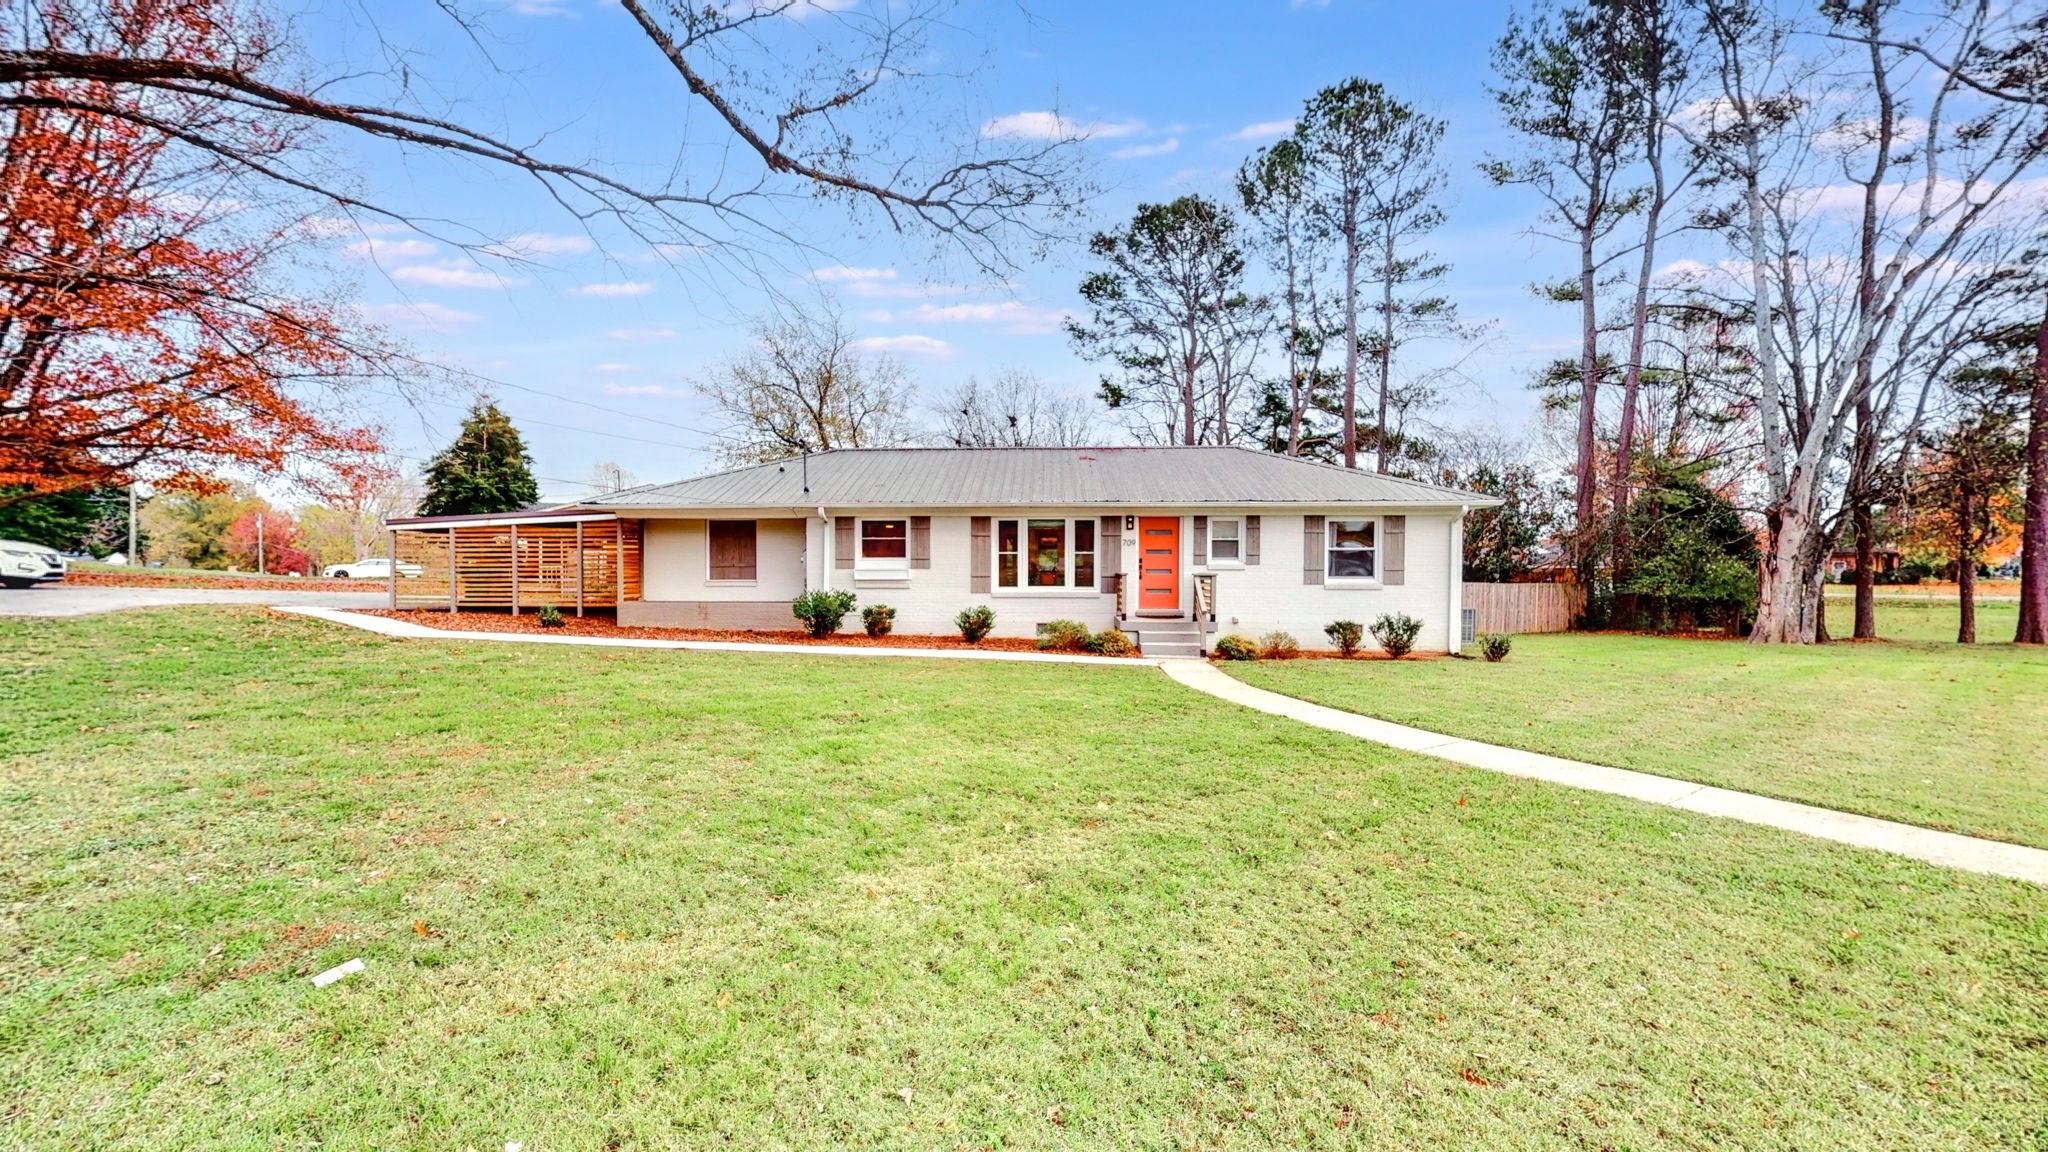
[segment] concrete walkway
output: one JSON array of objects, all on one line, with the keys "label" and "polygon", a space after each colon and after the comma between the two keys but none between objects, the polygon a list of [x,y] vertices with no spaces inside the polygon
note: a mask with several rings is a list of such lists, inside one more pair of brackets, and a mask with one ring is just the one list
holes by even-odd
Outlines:
[{"label": "concrete walkway", "polygon": [[970,649],[895,648],[845,645],[799,645],[759,642],[732,642],[494,632],[440,629],[399,619],[322,607],[279,604],[272,606],[275,611],[319,619],[396,638],[436,640],[454,640],[668,650],[757,653],[784,655],[824,655],[862,657],[902,657],[1139,667],[1156,667],[1156,660],[1066,654]]},{"label": "concrete walkway", "polygon": [[1696,813],[1744,821],[1968,871],[2048,885],[2048,850],[1976,838],[1709,786],[1445,736],[1307,702],[1244,684],[1205,661],[1161,661],[1162,671],[1181,684],[1232,703],[1332,731],[1490,771],[1617,795]]}]

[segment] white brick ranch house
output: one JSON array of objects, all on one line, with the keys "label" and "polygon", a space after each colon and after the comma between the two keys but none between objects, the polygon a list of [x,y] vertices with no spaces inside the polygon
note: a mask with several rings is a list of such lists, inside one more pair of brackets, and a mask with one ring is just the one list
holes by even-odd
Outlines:
[{"label": "white brick ranch house", "polygon": [[[850,589],[862,604],[893,605],[899,633],[949,634],[961,609],[985,604],[995,612],[997,635],[1028,637],[1053,618],[1077,619],[1095,630],[1121,626],[1150,654],[1192,654],[1219,633],[1287,630],[1306,647],[1328,647],[1323,626],[1341,618],[1368,624],[1383,613],[1405,613],[1424,622],[1417,649],[1455,652],[1459,643],[1463,515],[1496,499],[1443,487],[1236,447],[843,449],[623,491],[567,509],[492,517],[414,519],[391,525],[434,544],[444,528],[464,592],[442,583],[393,591],[396,602],[438,606],[469,602],[471,555],[504,552],[519,559],[512,606],[566,602],[567,581],[576,581],[577,603],[615,607],[621,625],[788,629],[791,598],[811,589]],[[565,541],[562,556],[617,541],[618,578],[598,594],[584,564],[549,562],[547,539]],[[400,557],[434,562],[399,540]]]}]

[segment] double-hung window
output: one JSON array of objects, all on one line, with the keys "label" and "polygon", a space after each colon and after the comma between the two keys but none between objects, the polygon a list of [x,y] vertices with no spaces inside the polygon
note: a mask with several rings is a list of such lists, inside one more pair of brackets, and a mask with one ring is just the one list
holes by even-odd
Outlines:
[{"label": "double-hung window", "polygon": [[1213,518],[1208,519],[1208,560],[1213,565],[1235,566],[1243,563],[1242,540],[1242,521],[1234,518]]},{"label": "double-hung window", "polygon": [[1096,584],[1096,521],[1092,519],[1021,518],[997,520],[995,527],[997,587],[1009,589],[1093,589]]},{"label": "double-hung window", "polygon": [[1371,581],[1379,579],[1378,552],[1378,519],[1344,520],[1332,519],[1327,522],[1326,553],[1326,574],[1329,579]]},{"label": "double-hung window", "polygon": [[858,558],[856,567],[866,569],[909,570],[909,522],[905,519],[862,519],[859,524]]}]

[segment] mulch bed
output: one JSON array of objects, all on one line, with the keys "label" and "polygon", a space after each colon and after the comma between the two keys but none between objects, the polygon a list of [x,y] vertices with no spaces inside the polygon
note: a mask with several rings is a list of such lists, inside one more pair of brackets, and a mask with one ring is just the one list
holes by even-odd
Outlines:
[{"label": "mulch bed", "polygon": [[1037,644],[1032,639],[992,637],[970,646],[958,637],[894,634],[874,639],[861,632],[842,632],[824,640],[814,639],[799,630],[742,630],[620,626],[610,614],[592,614],[580,618],[565,612],[563,628],[542,629],[536,616],[524,611],[516,617],[504,612],[463,611],[455,613],[429,609],[360,609],[361,614],[393,618],[444,630],[606,637],[621,639],[651,639],[784,644],[797,647],[822,645],[924,649],[976,649],[1011,652],[1038,652]]},{"label": "mulch bed", "polygon": [[223,575],[216,577],[161,573],[138,570],[132,572],[72,571],[67,572],[62,584],[77,586],[114,587],[171,587],[218,590],[349,592],[375,592],[388,590],[388,582],[381,580],[356,580]]}]

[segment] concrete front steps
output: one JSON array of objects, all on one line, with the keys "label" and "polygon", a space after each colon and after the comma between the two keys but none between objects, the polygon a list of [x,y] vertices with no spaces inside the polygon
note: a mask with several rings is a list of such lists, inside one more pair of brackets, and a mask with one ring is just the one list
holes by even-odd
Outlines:
[{"label": "concrete front steps", "polygon": [[1156,658],[1199,658],[1203,654],[1204,636],[1197,621],[1187,619],[1126,617],[1119,626],[1133,636],[1144,656]]}]

